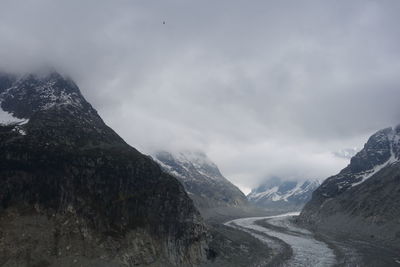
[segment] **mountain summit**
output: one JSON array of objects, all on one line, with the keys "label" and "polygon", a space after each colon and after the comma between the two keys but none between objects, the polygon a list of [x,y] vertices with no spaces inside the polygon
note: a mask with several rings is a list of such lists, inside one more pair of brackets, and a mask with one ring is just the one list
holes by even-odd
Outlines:
[{"label": "mountain summit", "polygon": [[398,247],[400,243],[400,174],[400,166],[399,162],[400,154],[400,126],[393,128],[388,128],[378,131],[369,138],[363,149],[352,158],[349,165],[336,175],[327,178],[314,193],[311,200],[304,208],[300,216],[300,221],[308,225],[320,230],[337,234],[343,234],[376,242],[381,241]]},{"label": "mountain summit", "polygon": [[147,264],[166,266],[189,266],[203,261],[207,253],[207,231],[202,219],[181,184],[172,176],[163,172],[154,161],[128,145],[110,128],[101,119],[94,108],[85,100],[76,84],[72,80],[54,72],[45,75],[31,74],[20,76],[0,73],[0,97],[2,113],[8,119],[0,122],[0,235],[0,262],[6,266],[69,266],[78,263],[83,266],[129,266]]},{"label": "mountain summit", "polygon": [[69,78],[65,78],[56,72],[46,74],[28,74],[18,78],[17,77],[4,74],[0,75],[0,81],[4,80],[0,88],[0,96],[2,109],[11,113],[18,118],[30,118],[36,112],[50,109],[55,106],[63,106],[73,110],[90,113],[95,113],[95,111],[87,101],[85,100],[76,84]]},{"label": "mountain summit", "polygon": [[239,208],[247,205],[247,200],[245,195],[234,185],[223,176],[215,163],[212,162],[204,153],[200,152],[187,151],[183,152],[171,153],[162,151],[155,154],[155,159],[165,171],[176,177],[182,183],[189,195],[193,200],[195,204],[205,217],[214,216],[208,212],[220,208]]},{"label": "mountain summit", "polygon": [[309,201],[314,190],[319,186],[319,182],[317,180],[295,181],[285,181],[277,177],[275,177],[268,180],[258,187],[252,190],[248,197],[249,201],[268,210],[275,211],[294,211],[299,210]]}]

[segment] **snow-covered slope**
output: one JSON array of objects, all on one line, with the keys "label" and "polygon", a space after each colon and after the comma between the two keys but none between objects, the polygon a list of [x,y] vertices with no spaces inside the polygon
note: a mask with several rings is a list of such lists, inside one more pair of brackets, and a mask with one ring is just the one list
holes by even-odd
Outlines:
[{"label": "snow-covered slope", "polygon": [[393,128],[387,128],[379,131],[372,135],[364,146],[364,148],[352,158],[349,165],[338,174],[327,179],[321,186],[321,193],[326,197],[331,197],[342,193],[352,187],[358,186],[363,183],[384,168],[396,163],[399,161],[400,153],[400,126]]},{"label": "snow-covered slope", "polygon": [[15,82],[18,79],[13,75],[8,75],[4,73],[0,73],[0,124],[3,125],[16,124],[20,124],[28,121],[26,119],[20,118],[15,117],[12,113],[6,111],[1,108],[1,104],[6,95],[5,91],[12,87]]},{"label": "snow-covered slope", "polygon": [[173,153],[163,151],[155,154],[154,158],[161,166],[165,171],[173,175],[181,181],[189,195],[194,201],[197,207],[201,209],[219,207],[235,207],[242,206],[247,204],[246,196],[235,186],[222,175],[218,168],[204,153],[200,152],[187,151],[183,152]]},{"label": "snow-covered slope", "polygon": [[[45,75],[29,74],[18,77],[14,76],[10,77],[7,88],[0,88],[0,98],[2,109],[7,111],[10,110],[10,106],[13,106],[12,112],[14,117],[21,118],[28,118],[33,112],[50,109],[54,106],[70,105],[76,107],[83,108],[88,104],[84,100],[78,88],[73,81],[68,78],[64,78],[59,74],[55,72]],[[6,76],[4,73],[2,77]]]},{"label": "snow-covered slope", "polygon": [[19,124],[27,123],[28,119],[20,119],[16,117],[15,117],[10,113],[3,110],[0,105],[0,124],[2,125]]},{"label": "snow-covered slope", "polygon": [[[0,125],[12,127],[14,131],[22,135],[30,134],[27,125],[31,118],[39,113],[43,114],[50,111],[65,112],[84,122],[94,125],[98,125],[103,123],[96,110],[85,100],[78,87],[71,79],[53,71],[48,72],[34,73],[19,75],[4,73],[0,73]],[[98,131],[102,131],[99,127]]]},{"label": "snow-covered slope", "polygon": [[314,193],[311,200],[307,203],[300,215],[299,220],[304,223],[325,231],[350,235],[357,238],[369,239],[375,243],[378,238],[383,242],[391,243],[400,246],[400,225],[399,221],[400,213],[400,166],[399,162],[400,150],[400,126],[393,128],[388,128],[378,131],[369,138],[361,151],[352,157],[349,165],[336,175],[326,179]]},{"label": "snow-covered slope", "polygon": [[295,181],[284,181],[279,178],[274,177],[268,180],[264,183],[258,187],[252,190],[250,194],[247,196],[250,202],[268,209],[291,210],[298,210],[302,208],[307,201],[311,199],[312,192],[319,186],[319,182],[317,180]]}]

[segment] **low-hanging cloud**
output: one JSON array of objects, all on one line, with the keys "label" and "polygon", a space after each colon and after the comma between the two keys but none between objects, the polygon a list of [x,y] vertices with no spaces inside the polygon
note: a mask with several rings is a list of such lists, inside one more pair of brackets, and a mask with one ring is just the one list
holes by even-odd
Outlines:
[{"label": "low-hanging cloud", "polygon": [[179,0],[168,1],[65,1],[43,0],[30,1],[4,0],[0,2],[0,69],[12,71],[25,71],[44,64],[52,65],[75,79],[88,99],[98,110],[107,123],[129,143],[147,154],[160,149],[174,150],[185,149],[204,150],[219,165],[226,176],[242,188],[251,188],[267,177],[278,176],[290,179],[325,178],[346,165],[349,160],[334,154],[343,149],[362,146],[368,135],[381,128],[400,122],[400,109],[397,102],[400,97],[400,52],[398,45],[400,38],[399,18],[400,3],[396,1],[186,1]]}]

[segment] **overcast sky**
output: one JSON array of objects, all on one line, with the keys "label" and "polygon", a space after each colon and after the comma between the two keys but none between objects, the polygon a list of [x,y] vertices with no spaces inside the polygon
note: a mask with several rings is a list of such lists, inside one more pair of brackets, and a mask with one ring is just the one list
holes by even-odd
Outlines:
[{"label": "overcast sky", "polygon": [[109,125],[113,128],[130,144],[147,154],[157,150],[203,150],[218,165],[225,176],[245,191],[272,175],[288,179],[325,178],[346,166],[349,160],[339,155],[342,150],[362,146],[370,134],[380,129],[400,122],[400,1],[348,1],[284,1],[180,0],[144,1],[24,0],[0,0],[0,68],[7,70],[25,70],[41,64],[48,64],[73,77],[86,97]]}]

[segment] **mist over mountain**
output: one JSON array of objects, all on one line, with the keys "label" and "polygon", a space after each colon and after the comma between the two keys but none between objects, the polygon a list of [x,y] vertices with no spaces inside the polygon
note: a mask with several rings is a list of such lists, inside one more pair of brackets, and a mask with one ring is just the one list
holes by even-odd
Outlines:
[{"label": "mist over mountain", "polygon": [[344,149],[337,151],[333,152],[335,156],[347,159],[350,159],[358,153],[360,149],[356,148],[346,148],[348,149]]},{"label": "mist over mountain", "polygon": [[174,154],[164,151],[160,151],[154,157],[164,170],[178,178],[181,181],[189,195],[194,201],[198,208],[206,208],[222,206],[242,206],[247,204],[247,200],[244,194],[224,177],[222,175],[218,168],[204,153],[187,151]]},{"label": "mist over mountain", "polygon": [[160,1],[54,0],[0,0],[0,267],[134,267],[334,266],[395,267],[400,263],[399,195],[400,121],[400,0],[296,1],[164,0]]},{"label": "mist over mountain", "polygon": [[174,177],[164,173],[154,161],[130,146],[103,122],[95,109],[86,101],[73,81],[55,72],[43,74],[10,75],[3,72],[0,76],[0,103],[3,116],[0,122],[0,249],[0,262],[6,266],[70,266],[77,263],[87,266],[171,265],[175,266],[199,263],[207,259],[207,229],[200,215],[185,192],[183,187]]},{"label": "mist over mountain", "polygon": [[243,192],[222,175],[216,164],[209,159],[205,153],[198,151],[187,151],[172,152],[172,153],[164,151],[157,152],[154,156],[155,160],[159,163],[163,170],[177,178],[183,185],[189,196],[202,215],[208,221],[217,222],[222,222],[226,221],[230,218],[234,218],[246,216],[254,216],[267,214],[263,211],[251,206]]},{"label": "mist over mountain", "polygon": [[70,74],[81,87],[86,98],[95,106],[102,118],[130,144],[146,154],[159,150],[171,151],[189,148],[202,150],[212,158],[227,177],[241,187],[254,188],[267,176],[276,175],[283,177],[327,177],[345,167],[347,160],[332,153],[350,147],[361,147],[365,139],[376,130],[396,123],[400,115],[397,100],[400,96],[398,76],[400,56],[397,52],[399,3],[395,1],[350,1],[338,4],[311,0],[306,3],[287,3],[280,1],[261,1],[250,4],[244,2],[218,1],[187,2],[172,0],[154,2],[144,1],[62,1],[40,0],[27,2],[10,0],[0,2],[0,69],[24,71],[43,66],[55,66],[59,72]]},{"label": "mist over mountain", "polygon": [[314,193],[311,200],[305,207],[301,213],[300,220],[305,224],[316,229],[337,235],[343,234],[376,243],[381,242],[386,245],[399,246],[400,242],[399,236],[400,230],[398,219],[400,208],[399,203],[399,189],[400,126],[383,129],[372,135],[365,144],[362,150],[352,157],[349,165],[337,174],[326,179]]}]

